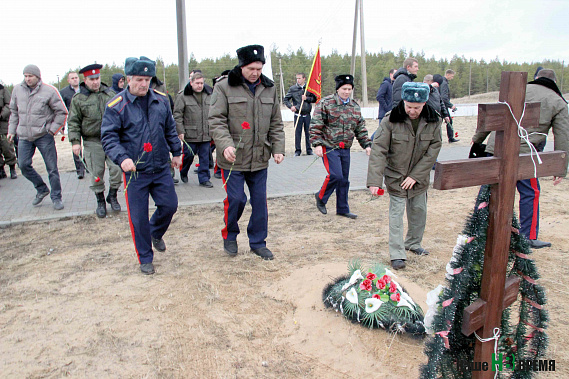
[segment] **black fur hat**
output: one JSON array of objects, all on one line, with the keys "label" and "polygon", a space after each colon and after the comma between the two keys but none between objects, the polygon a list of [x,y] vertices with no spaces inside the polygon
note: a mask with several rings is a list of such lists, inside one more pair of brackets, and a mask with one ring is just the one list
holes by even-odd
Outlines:
[{"label": "black fur hat", "polygon": [[237,49],[237,53],[239,64],[238,62],[238,67],[242,67],[247,65],[251,63],[259,61],[265,64],[264,50],[263,46],[259,45],[250,45]]},{"label": "black fur hat", "polygon": [[342,86],[346,84],[350,84],[354,89],[354,78],[353,76],[348,74],[349,75],[343,74],[345,75],[339,75],[335,77],[336,86],[336,90],[337,90]]}]

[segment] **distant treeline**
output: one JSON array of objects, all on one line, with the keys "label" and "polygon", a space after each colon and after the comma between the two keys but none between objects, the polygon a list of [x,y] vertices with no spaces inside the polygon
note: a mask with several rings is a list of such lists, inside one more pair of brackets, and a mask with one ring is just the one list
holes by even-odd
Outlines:
[{"label": "distant treeline", "polygon": [[[390,52],[368,53],[366,58],[368,91],[368,99],[373,101],[383,79],[391,68],[399,69],[407,55],[416,58],[419,62],[419,69],[417,81],[421,81],[426,74],[443,74],[448,69],[454,69],[456,75],[450,86],[452,98],[468,96],[470,83],[470,95],[499,90],[501,71],[528,71],[528,80],[532,80],[537,66],[556,70],[558,86],[567,92],[569,79],[564,77],[562,62],[549,60],[535,63],[510,63],[496,59],[489,62],[482,60],[476,61],[455,55],[450,61],[446,59],[426,58],[424,53],[407,52],[403,49],[396,53]],[[304,72],[308,78],[315,52],[306,52],[301,48],[295,52],[289,51],[284,54],[273,50],[271,54],[273,77],[279,91],[281,90],[280,81],[280,66],[282,70],[285,93],[295,82],[295,73]],[[339,74],[350,73],[351,54],[340,54],[334,51],[330,55],[321,57],[322,63],[323,96],[331,93],[335,90],[334,77]],[[189,62],[189,70],[200,68],[204,74],[207,83],[211,84],[211,79],[217,76],[224,70],[233,68],[237,63],[237,58],[226,55],[216,59],[205,59],[198,62],[192,53]],[[161,81],[165,81],[169,93],[173,95],[179,91],[177,64],[164,65],[162,58],[157,58],[157,75]],[[105,65],[101,71],[103,82],[110,86],[112,73],[123,72],[123,66]],[[355,98],[361,98],[361,58],[359,55],[356,60],[355,80],[356,78]],[[62,73],[60,87],[67,86],[67,73]]]}]

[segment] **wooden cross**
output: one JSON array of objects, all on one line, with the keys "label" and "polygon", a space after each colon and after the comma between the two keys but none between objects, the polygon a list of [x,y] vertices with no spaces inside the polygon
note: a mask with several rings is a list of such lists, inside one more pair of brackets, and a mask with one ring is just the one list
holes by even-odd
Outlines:
[{"label": "wooden cross", "polygon": [[[483,339],[493,337],[493,328],[500,327],[502,311],[517,300],[520,277],[514,276],[506,277],[515,194],[517,181],[534,177],[534,165],[529,154],[519,155],[520,143],[516,123],[506,104],[479,104],[477,132],[496,131],[494,157],[438,162],[435,168],[434,188],[441,190],[491,184],[491,193],[489,207],[489,221],[484,258],[480,297],[464,310],[462,330],[463,334],[470,335],[475,331]],[[527,72],[502,72],[499,97],[499,101],[509,103],[516,119],[520,120],[524,106]],[[567,154],[563,152],[543,152],[539,154],[543,162],[537,165],[537,177],[548,176],[564,176],[567,166]],[[529,131],[539,123],[540,103],[527,103],[521,125]],[[483,343],[476,340],[474,362],[487,362],[491,365],[494,342]],[[474,378],[493,378],[494,372],[490,370],[472,373]]]}]

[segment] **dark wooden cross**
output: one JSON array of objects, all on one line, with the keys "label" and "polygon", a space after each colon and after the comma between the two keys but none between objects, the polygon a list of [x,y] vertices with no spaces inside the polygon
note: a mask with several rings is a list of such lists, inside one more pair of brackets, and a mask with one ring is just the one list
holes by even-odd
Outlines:
[{"label": "dark wooden cross", "polygon": [[[496,132],[494,157],[437,162],[435,170],[434,189],[443,190],[491,184],[491,193],[489,207],[489,221],[484,258],[480,297],[464,310],[462,333],[470,336],[475,330],[481,339],[492,338],[494,328],[500,327],[502,312],[517,299],[520,278],[516,276],[506,277],[515,194],[517,181],[534,177],[534,165],[529,154],[519,154],[520,146],[520,139],[517,133],[517,126],[506,104],[480,104],[478,112],[477,132]],[[502,72],[499,101],[510,103],[514,117],[519,121],[524,107],[527,72]],[[548,176],[563,176],[567,167],[567,154],[563,152],[541,152],[540,156],[543,163],[537,165],[537,177]],[[539,123],[540,103],[527,103],[521,125],[529,131]],[[474,362],[487,362],[491,366],[494,341],[483,343],[476,340]],[[489,371],[474,372],[474,378],[492,378],[495,372]]]}]

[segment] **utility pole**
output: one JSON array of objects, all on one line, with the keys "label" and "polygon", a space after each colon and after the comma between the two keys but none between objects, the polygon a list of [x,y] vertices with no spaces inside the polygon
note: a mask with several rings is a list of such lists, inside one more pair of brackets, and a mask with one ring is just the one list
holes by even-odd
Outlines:
[{"label": "utility pole", "polygon": [[561,85],[560,92],[563,93],[563,84],[564,68],[564,59],[562,62],[561,79]]},{"label": "utility pole", "polygon": [[368,103],[367,88],[367,82],[366,59],[365,41],[364,30],[364,21],[363,4],[363,0],[359,0],[360,10],[360,26],[361,48],[361,60],[362,82],[362,94],[363,106],[367,107]]},{"label": "utility pole", "polygon": [[469,64],[469,84],[468,95],[469,99],[471,95],[471,86],[472,78],[471,80],[472,68],[472,59],[470,59]]},{"label": "utility pole", "polygon": [[187,43],[186,23],[186,19],[185,0],[176,0],[177,31],[178,47],[178,59],[179,81],[179,90],[182,90],[184,88],[186,81],[189,76],[188,62]]},{"label": "utility pole", "polygon": [[284,91],[284,82],[282,70],[282,60],[283,59],[279,58],[279,65],[280,81],[280,85],[281,89],[280,94],[280,99],[281,107],[283,103]]},{"label": "utility pole", "polygon": [[486,93],[490,92],[489,91],[489,69],[487,64],[487,81],[486,79],[487,85],[487,89]]},{"label": "utility pole", "polygon": [[57,75],[58,83],[58,90],[60,90],[60,82],[59,75]]},{"label": "utility pole", "polygon": [[359,1],[361,0],[356,0],[355,3],[354,27],[353,32],[353,36],[352,53],[351,64],[350,73],[353,77],[355,74],[355,66],[356,52],[357,30],[358,19]]}]

